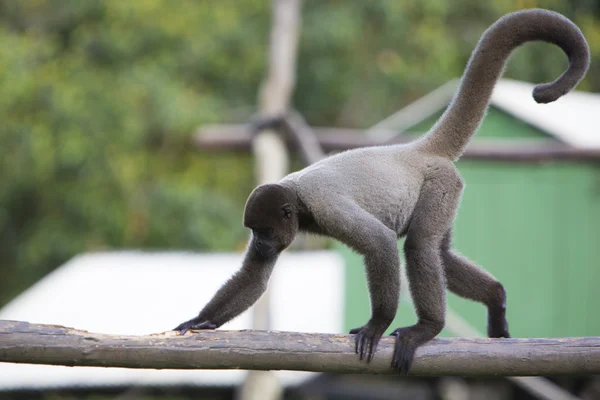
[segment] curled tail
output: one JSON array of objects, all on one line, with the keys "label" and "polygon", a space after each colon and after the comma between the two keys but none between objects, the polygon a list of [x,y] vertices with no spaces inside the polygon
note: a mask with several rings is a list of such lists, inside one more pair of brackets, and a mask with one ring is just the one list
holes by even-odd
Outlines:
[{"label": "curled tail", "polygon": [[468,142],[478,128],[484,116],[496,82],[502,74],[505,63],[513,50],[525,42],[539,40],[555,44],[565,52],[569,60],[569,65],[566,71],[553,82],[537,85],[533,91],[533,97],[537,103],[548,103],[556,100],[573,89],[584,76],[589,66],[590,58],[588,45],[583,35],[577,26],[567,18],[555,12],[539,9],[531,9],[504,15],[484,32],[471,56],[464,73],[458,90],[449,106],[427,135],[416,143],[417,149],[454,160],[462,154]]}]

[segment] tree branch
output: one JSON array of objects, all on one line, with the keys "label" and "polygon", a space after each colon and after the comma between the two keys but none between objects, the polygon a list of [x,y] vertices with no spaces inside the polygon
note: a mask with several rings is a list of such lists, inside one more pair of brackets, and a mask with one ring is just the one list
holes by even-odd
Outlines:
[{"label": "tree branch", "polygon": [[[478,139],[468,145],[462,159],[480,159],[502,161],[540,162],[554,160],[591,161],[600,161],[600,149],[590,148],[576,148],[564,143],[549,139],[544,140],[536,139]],[[251,130],[248,125],[207,125],[197,131],[193,139],[196,146],[201,149],[212,150],[224,149],[235,150],[246,150],[250,148]],[[415,138],[405,135],[394,135],[393,140],[386,142],[377,141],[365,135],[363,131],[353,129],[312,127],[320,144],[325,151],[340,151],[354,148],[394,143],[405,143]],[[394,131],[377,130],[383,135],[392,136]]]},{"label": "tree branch", "polygon": [[[385,336],[379,345],[375,359],[369,364],[359,361],[354,351],[354,337],[349,335],[314,334],[287,332],[249,331],[201,331],[180,337],[175,331],[145,336],[126,336],[91,333],[60,326],[32,324],[18,321],[0,321],[0,362],[60,365],[163,369],[220,369],[295,370],[322,372],[394,374],[390,366],[395,338]],[[493,339],[437,338],[419,349],[411,371],[412,375],[511,376],[600,374],[600,337],[551,339]]]}]

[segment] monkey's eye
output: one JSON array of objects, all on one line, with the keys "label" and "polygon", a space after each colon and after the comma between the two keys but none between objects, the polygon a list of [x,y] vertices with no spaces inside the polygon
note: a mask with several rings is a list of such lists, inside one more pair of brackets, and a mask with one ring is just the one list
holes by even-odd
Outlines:
[{"label": "monkey's eye", "polygon": [[287,205],[283,207],[282,208],[283,217],[286,219],[287,219],[291,218],[292,214],[291,206]]}]

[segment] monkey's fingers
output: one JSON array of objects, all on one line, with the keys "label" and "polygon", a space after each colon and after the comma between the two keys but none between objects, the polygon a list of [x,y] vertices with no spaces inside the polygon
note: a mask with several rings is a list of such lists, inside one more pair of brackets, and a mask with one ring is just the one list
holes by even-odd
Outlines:
[{"label": "monkey's fingers", "polygon": [[367,359],[367,363],[368,363],[372,360],[377,349],[380,338],[381,337],[373,337],[370,342],[369,345],[369,349]]},{"label": "monkey's fingers", "polygon": [[364,327],[352,329],[349,334],[356,334],[355,339],[355,351],[359,356],[360,360],[366,359],[367,363],[372,360],[378,346],[378,344],[382,335],[373,329],[371,329],[367,326],[362,326]]},{"label": "monkey's fingers", "polygon": [[355,353],[358,354],[359,354],[359,344],[360,332],[363,330],[364,326],[363,327],[355,328],[350,330],[349,334],[355,334],[357,335],[355,338]]},{"label": "monkey's fingers", "polygon": [[358,345],[357,353],[359,354],[359,358],[361,361],[363,360],[365,355],[365,351],[367,344],[365,343],[367,339],[364,334],[361,333],[357,334],[357,335],[355,340]]},{"label": "monkey's fingers", "polygon": [[183,335],[190,329],[200,330],[205,329],[216,329],[216,325],[207,320],[200,321],[198,318],[194,318],[179,325],[173,330],[180,331],[180,334]]},{"label": "monkey's fingers", "polygon": [[392,363],[392,368],[397,369],[400,374],[406,375],[409,371],[413,361],[416,350],[418,346],[410,341],[410,336],[402,334],[405,333],[402,329],[398,329],[390,335],[396,336],[396,341]]},{"label": "monkey's fingers", "polygon": [[368,339],[364,333],[365,332],[360,332],[356,334],[355,341],[355,352],[359,355],[359,359],[362,361],[365,357],[366,350],[368,346],[368,342],[367,344]]}]

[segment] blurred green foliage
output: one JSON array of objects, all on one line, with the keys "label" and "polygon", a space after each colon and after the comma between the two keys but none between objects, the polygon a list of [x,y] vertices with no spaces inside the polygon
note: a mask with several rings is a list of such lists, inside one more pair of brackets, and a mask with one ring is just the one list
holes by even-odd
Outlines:
[{"label": "blurred green foliage", "polygon": [[[179,0],[107,1],[86,0],[0,0],[0,149],[0,305],[49,271],[79,252],[116,248],[227,250],[242,248],[247,234],[240,223],[244,200],[254,185],[250,155],[197,152],[190,141],[195,128],[205,123],[244,122],[255,110],[256,91],[265,71],[265,56],[270,26],[270,0]],[[484,2],[477,0],[442,1],[438,0],[377,1],[305,0],[295,105],[314,124],[366,127],[460,73],[483,29],[504,13],[534,6],[554,9],[574,19],[588,37],[596,65],[600,60],[600,4],[595,0],[495,0]],[[507,70],[507,76],[532,81],[550,80],[558,76],[567,63],[560,50],[534,45],[518,51]],[[594,67],[579,88],[600,91],[600,70]]]}]

